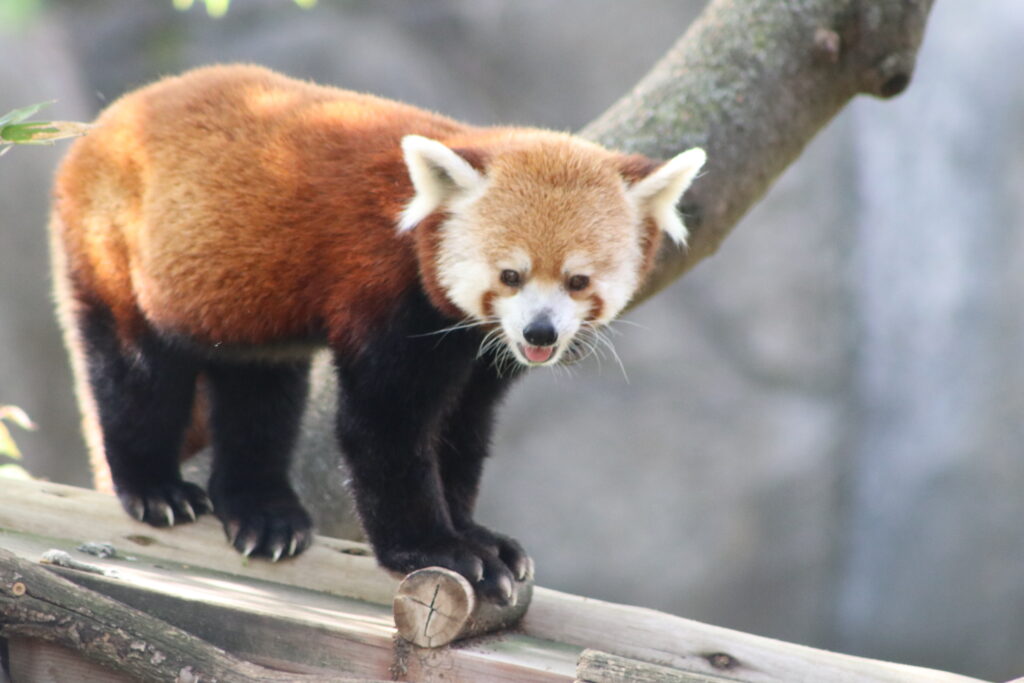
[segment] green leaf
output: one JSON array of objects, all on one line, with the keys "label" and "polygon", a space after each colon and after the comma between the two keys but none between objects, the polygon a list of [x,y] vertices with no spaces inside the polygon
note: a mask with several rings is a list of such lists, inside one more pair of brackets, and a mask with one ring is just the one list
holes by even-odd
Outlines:
[{"label": "green leaf", "polygon": [[54,103],[57,100],[50,100],[10,111],[0,117],[0,127],[21,122],[33,115],[43,107]]},{"label": "green leaf", "polygon": [[49,122],[27,122],[29,123],[11,124],[0,128],[0,139],[9,142],[19,143],[23,144],[36,141],[46,134],[59,132],[56,128],[49,126]]},{"label": "green leaf", "polygon": [[54,140],[84,135],[93,126],[84,123],[69,121],[53,121],[49,122],[27,122],[0,127],[0,144],[52,144]]},{"label": "green leaf", "polygon": [[9,464],[0,465],[0,479],[32,480],[33,478],[27,470],[21,466],[16,464],[11,463]]}]

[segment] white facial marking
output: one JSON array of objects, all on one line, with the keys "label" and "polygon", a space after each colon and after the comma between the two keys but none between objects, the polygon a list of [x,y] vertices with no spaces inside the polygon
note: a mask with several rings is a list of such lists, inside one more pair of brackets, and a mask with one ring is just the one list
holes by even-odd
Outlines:
[{"label": "white facial marking", "polygon": [[[513,295],[495,299],[494,307],[510,349],[520,362],[531,365],[551,365],[558,362],[578,330],[582,319],[578,302],[571,298],[559,283],[544,282],[529,280]],[[538,363],[530,360],[524,355],[524,348],[530,345],[524,335],[525,328],[540,317],[546,317],[551,323],[557,335],[553,352],[547,360]]]},{"label": "white facial marking", "polygon": [[642,215],[650,215],[661,229],[679,244],[685,245],[688,232],[676,208],[682,195],[690,185],[706,161],[706,155],[703,149],[692,148],[670,159],[652,173],[629,188],[628,194],[638,207]]},{"label": "white facial marking", "polygon": [[459,308],[479,320],[487,318],[483,307],[483,295],[494,287],[494,267],[489,261],[473,220],[457,205],[452,210],[450,217],[441,228],[441,241],[438,252],[437,270],[439,282],[450,300]]}]

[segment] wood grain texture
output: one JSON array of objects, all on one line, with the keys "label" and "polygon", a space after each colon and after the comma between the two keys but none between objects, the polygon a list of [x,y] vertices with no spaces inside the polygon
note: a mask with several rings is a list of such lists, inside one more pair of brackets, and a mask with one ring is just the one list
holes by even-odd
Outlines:
[{"label": "wood grain texture", "polygon": [[42,640],[69,648],[101,666],[139,680],[163,680],[173,671],[180,677],[193,676],[194,680],[279,681],[295,680],[295,676],[266,668],[237,658],[180,629],[144,612],[129,607],[104,595],[77,585],[40,566],[23,559],[8,550],[0,549],[0,636]]},{"label": "wood grain texture", "polygon": [[725,683],[732,679],[706,674],[686,672],[637,660],[588,649],[581,654],[577,668],[577,683]]},{"label": "wood grain texture", "polygon": [[[219,529],[200,523],[162,531],[128,519],[112,496],[46,482],[4,482],[5,503],[0,508],[0,547],[15,550],[20,557],[34,559],[53,546],[103,569],[103,573],[57,570],[75,581],[237,655],[270,666],[311,674],[344,671],[349,675],[404,680],[574,681],[578,656],[585,647],[693,674],[761,683],[828,680],[849,683],[980,683],[976,679],[932,670],[839,654],[726,629],[650,610],[535,588],[529,610],[515,630],[440,648],[419,648],[397,639],[390,609],[396,582],[374,566],[371,557],[350,554],[365,546],[320,538],[308,554],[288,563],[243,562],[225,544]],[[93,558],[74,549],[83,540],[112,540],[121,552],[116,558]],[[385,578],[392,590],[381,600]],[[65,599],[73,605],[78,596],[65,593]],[[343,596],[362,592],[360,599]]]},{"label": "wood grain texture", "polygon": [[403,579],[398,588],[394,600],[394,619],[399,635],[411,643],[423,647],[440,647],[454,641],[497,631],[514,626],[526,612],[532,596],[533,578],[516,584],[515,598],[510,605],[498,605],[489,601],[478,599],[471,584],[465,578],[453,571],[438,567],[431,567],[413,572]]}]

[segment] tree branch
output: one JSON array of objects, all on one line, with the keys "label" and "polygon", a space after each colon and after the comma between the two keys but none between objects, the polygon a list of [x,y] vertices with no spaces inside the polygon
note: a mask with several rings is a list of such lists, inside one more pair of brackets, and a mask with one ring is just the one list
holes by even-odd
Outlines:
[{"label": "tree branch", "polygon": [[773,0],[712,0],[691,27],[638,85],[580,133],[611,148],[642,153],[655,158],[667,158],[691,146],[705,147],[709,160],[704,172],[685,197],[681,207],[692,234],[686,251],[666,243],[654,273],[634,304],[663,289],[704,258],[714,253],[741,217],[760,199],[777,176],[799,156],[807,142],[859,92],[887,98],[902,92],[909,84],[932,0],[802,0],[796,3]]}]

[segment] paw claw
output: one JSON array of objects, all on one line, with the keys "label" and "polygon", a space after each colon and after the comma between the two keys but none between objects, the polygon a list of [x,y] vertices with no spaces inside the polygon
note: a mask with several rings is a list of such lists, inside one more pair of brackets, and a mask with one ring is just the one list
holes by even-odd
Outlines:
[{"label": "paw claw", "polygon": [[511,581],[507,576],[503,575],[498,578],[497,582],[499,594],[508,605],[515,605],[515,595]]},{"label": "paw claw", "polygon": [[115,483],[119,497],[124,508],[132,518],[159,527],[167,527],[194,520],[206,511],[202,504],[205,494],[199,486],[180,480],[170,479],[163,481],[141,485],[127,483],[123,481]]},{"label": "paw claw", "polygon": [[238,521],[232,520],[225,525],[225,530],[229,543],[233,546],[237,546],[238,537],[241,531],[241,525]]},{"label": "paw claw", "polygon": [[516,580],[521,582],[533,577],[534,567],[534,563],[532,558],[526,555],[525,557],[516,562],[515,572]]},{"label": "paw claw", "polygon": [[265,492],[248,490],[244,493],[219,491],[214,487],[211,492],[216,501],[223,527],[231,545],[245,557],[262,557],[274,562],[299,554],[308,543],[312,521],[292,493],[269,495]]}]

